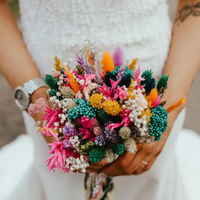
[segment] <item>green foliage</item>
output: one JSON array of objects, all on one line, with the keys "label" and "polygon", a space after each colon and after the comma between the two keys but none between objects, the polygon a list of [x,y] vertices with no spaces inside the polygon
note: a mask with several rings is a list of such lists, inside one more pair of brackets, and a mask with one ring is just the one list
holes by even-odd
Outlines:
[{"label": "green foliage", "polygon": [[107,114],[103,109],[99,109],[101,110],[98,110],[98,114],[101,119],[105,122],[112,121],[113,117],[112,116]]},{"label": "green foliage", "polygon": [[119,143],[120,144],[115,144],[114,147],[114,149],[113,149],[116,154],[121,155],[125,152],[125,148],[124,145]]},{"label": "green foliage", "polygon": [[76,66],[77,71],[78,75],[84,76],[84,71],[80,66]]},{"label": "green foliage", "polygon": [[168,80],[169,76],[163,75],[162,75],[158,82],[157,87],[158,93],[162,88],[165,89],[166,89],[168,84]]},{"label": "green foliage", "polygon": [[153,72],[150,70],[146,70],[142,73],[142,77],[146,79],[145,80],[140,82],[141,85],[144,85],[148,82],[146,81],[152,78],[152,76]]},{"label": "green foliage", "polygon": [[48,73],[45,77],[45,81],[46,83],[51,89],[58,90],[57,80],[51,75],[49,74]]},{"label": "green foliage", "polygon": [[125,73],[122,77],[121,81],[119,82],[119,86],[123,86],[124,85],[128,88],[130,86],[131,82],[131,76],[128,72],[126,75]]},{"label": "green foliage", "polygon": [[156,82],[154,78],[150,78],[152,79],[149,79],[146,81],[145,88],[146,95],[150,95],[149,94],[154,87],[155,89],[155,82]]}]

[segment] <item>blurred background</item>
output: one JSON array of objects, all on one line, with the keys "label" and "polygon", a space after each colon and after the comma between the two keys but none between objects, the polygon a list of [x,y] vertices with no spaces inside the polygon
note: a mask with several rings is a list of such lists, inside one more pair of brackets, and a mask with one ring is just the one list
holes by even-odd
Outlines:
[{"label": "blurred background", "polygon": [[[13,92],[4,77],[0,74],[0,148],[14,140],[18,135],[22,134],[26,134],[25,126],[24,125],[22,115],[19,109],[15,105],[13,96]],[[187,101],[186,119],[185,121],[184,128],[191,129],[200,134],[200,104],[199,106],[200,98],[200,88],[199,90],[200,82],[200,70],[199,70],[192,86],[189,97]],[[20,18],[18,0],[13,0],[9,2],[11,9],[20,29]],[[175,9],[176,11],[176,5],[171,0],[170,5],[171,17],[173,20]]]}]

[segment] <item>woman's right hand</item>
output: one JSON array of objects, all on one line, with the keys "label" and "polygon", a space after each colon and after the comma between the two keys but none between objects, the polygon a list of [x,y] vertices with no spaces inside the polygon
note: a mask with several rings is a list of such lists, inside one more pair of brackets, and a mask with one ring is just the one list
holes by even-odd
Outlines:
[{"label": "woman's right hand", "polygon": [[[43,98],[47,104],[48,106],[49,104],[47,98],[47,93],[46,95],[47,87],[42,87],[40,88],[34,92],[31,96],[30,103],[35,103],[36,100],[40,98]],[[37,124],[38,121],[42,121],[42,118],[45,113],[45,112],[37,114],[36,113],[33,117],[33,118]],[[47,143],[51,143],[53,141],[53,137],[51,137],[43,136]],[[40,127],[42,125],[41,123]]]}]

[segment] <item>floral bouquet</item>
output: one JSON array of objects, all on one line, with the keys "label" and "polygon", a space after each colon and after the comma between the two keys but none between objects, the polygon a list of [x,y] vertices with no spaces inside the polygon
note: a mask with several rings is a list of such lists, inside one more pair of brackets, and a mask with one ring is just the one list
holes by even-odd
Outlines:
[{"label": "floral bouquet", "polygon": [[50,148],[49,154],[52,154],[46,161],[49,170],[62,170],[63,172],[78,171],[85,173],[90,163],[98,163],[104,158],[109,164],[116,159],[117,155],[121,155],[126,151],[133,153],[137,150],[137,144],[155,142],[161,139],[162,135],[166,130],[168,125],[168,113],[186,101],[184,97],[177,103],[166,109],[162,106],[167,102],[162,102],[161,98],[167,88],[168,76],[162,75],[160,79],[157,83],[151,70],[147,70],[141,73],[140,67],[136,68],[137,59],[133,59],[131,63],[126,65],[124,63],[122,47],[117,46],[112,55],[108,52],[104,52],[102,56],[92,47],[88,49],[86,45],[77,56],[77,64],[73,70],[69,68],[71,60],[67,63],[61,63],[59,59],[55,57],[55,68],[52,74],[46,74],[45,81],[50,88],[47,90],[48,102],[52,107],[48,106],[42,98],[38,99],[34,104],[30,104],[28,111],[30,116],[39,113],[45,112],[42,122],[37,122],[39,126],[39,130],[42,135],[53,138],[53,142],[49,144]]}]

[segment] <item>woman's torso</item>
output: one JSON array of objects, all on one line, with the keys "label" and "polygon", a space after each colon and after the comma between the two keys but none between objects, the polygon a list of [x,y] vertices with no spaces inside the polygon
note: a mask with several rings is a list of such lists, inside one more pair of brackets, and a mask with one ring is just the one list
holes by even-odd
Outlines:
[{"label": "woman's torso", "polygon": [[78,48],[83,46],[83,41],[88,39],[96,43],[99,47],[100,51],[109,50],[113,50],[117,43],[124,47],[125,55],[126,59],[129,60],[138,57],[142,70],[147,69],[153,69],[155,77],[158,77],[161,73],[167,56],[171,35],[171,24],[168,13],[168,6],[166,0],[100,0],[37,0],[33,1],[29,0],[20,0],[21,20],[23,36],[28,49],[40,72],[43,77],[46,73],[50,72],[53,67],[54,57],[57,56],[66,62],[70,58],[74,58]]}]

